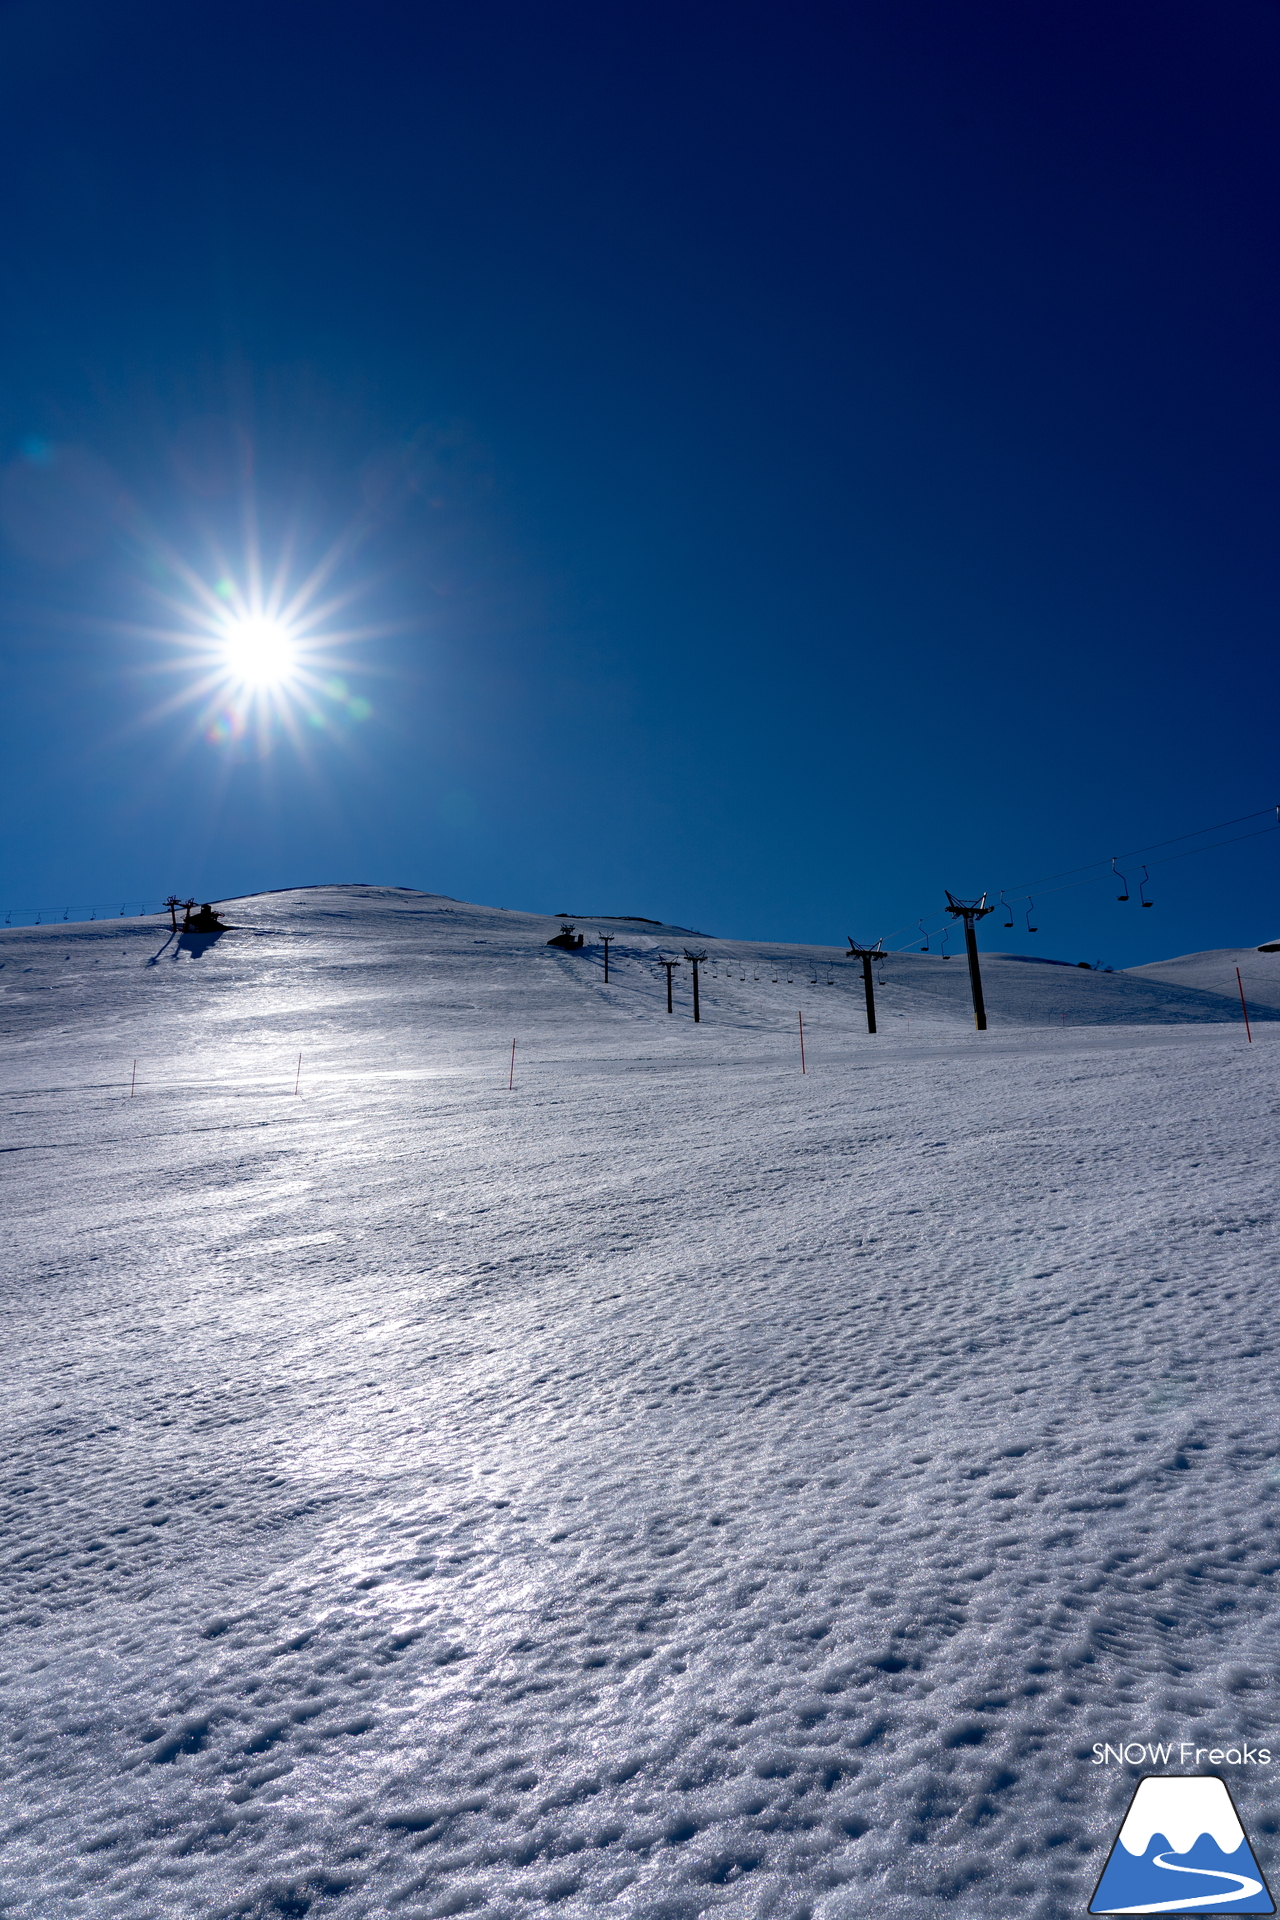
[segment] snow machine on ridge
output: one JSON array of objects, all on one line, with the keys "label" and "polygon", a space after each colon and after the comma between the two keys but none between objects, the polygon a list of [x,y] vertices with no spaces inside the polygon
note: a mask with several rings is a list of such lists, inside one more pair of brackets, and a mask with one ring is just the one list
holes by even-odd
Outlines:
[{"label": "snow machine on ridge", "polygon": [[182,932],[209,934],[226,930],[227,923],[223,922],[209,903],[204,903],[196,913],[192,911],[195,902],[187,902],[185,906],[185,911]]},{"label": "snow machine on ridge", "polygon": [[560,933],[546,941],[547,946],[576,951],[584,946],[584,936],[580,933],[576,934],[573,924],[566,921],[562,923]]}]

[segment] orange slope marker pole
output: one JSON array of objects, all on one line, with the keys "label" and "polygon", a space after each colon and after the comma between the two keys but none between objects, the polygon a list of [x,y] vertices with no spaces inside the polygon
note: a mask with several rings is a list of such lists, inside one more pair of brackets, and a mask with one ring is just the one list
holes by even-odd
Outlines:
[{"label": "orange slope marker pole", "polygon": [[804,1040],[803,1025],[803,1017],[802,1012],[798,1012],[800,1045],[802,1069],[802,1074],[806,1073]]},{"label": "orange slope marker pole", "polygon": [[1239,967],[1235,968],[1246,1028],[1247,1040],[1251,1045],[1251,1031]]},{"label": "orange slope marker pole", "polygon": [[513,1089],[514,1067],[514,1063],[516,1048],[516,1042],[513,1038],[511,1054],[511,1059],[509,1075],[509,1090]]}]

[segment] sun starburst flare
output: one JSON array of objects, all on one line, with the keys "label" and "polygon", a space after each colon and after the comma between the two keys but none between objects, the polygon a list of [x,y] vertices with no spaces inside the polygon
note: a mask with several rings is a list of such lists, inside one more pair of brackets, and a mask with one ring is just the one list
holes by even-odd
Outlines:
[{"label": "sun starburst flare", "polygon": [[154,724],[185,714],[190,734],[217,747],[249,739],[264,752],[283,735],[301,747],[309,736],[346,734],[373,715],[371,701],[350,689],[346,676],[358,669],[351,650],[389,630],[384,626],[344,624],[349,608],[368,583],[333,588],[334,575],[351,556],[353,538],[339,539],[295,585],[293,543],[286,540],[268,579],[255,532],[249,532],[238,568],[223,551],[213,550],[210,569],[204,573],[171,547],[151,543],[151,569],[166,583],[156,593],[167,617],[165,624],[131,629],[160,646],[153,670],[181,681],[144,718]]}]

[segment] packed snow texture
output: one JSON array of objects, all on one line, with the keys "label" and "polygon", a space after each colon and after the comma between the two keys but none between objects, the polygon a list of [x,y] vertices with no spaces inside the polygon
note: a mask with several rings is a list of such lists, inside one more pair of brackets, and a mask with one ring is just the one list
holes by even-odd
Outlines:
[{"label": "packed snow texture", "polygon": [[[1092,1764],[1096,1741],[1269,1745],[1275,1755],[1280,1451],[1275,1415],[1277,1025],[1261,1003],[1251,1046],[1225,985],[988,959],[989,1033],[973,1031],[964,960],[914,954],[884,964],[878,1037],[867,1037],[860,970],[830,954],[708,940],[698,1026],[684,966],[671,1017],[656,955],[694,942],[653,924],[583,918],[584,951],[547,949],[556,921],[354,885],[233,901],[227,934],[182,942],[151,920],[7,931],[0,945],[6,1347],[1,1911],[33,1920],[78,1916],[565,1916],[1053,1920],[1084,1911],[1141,1767]],[[1279,1814],[1263,1766],[1223,1767],[1263,1869],[1274,1875]],[[598,927],[617,933],[605,986]]]}]

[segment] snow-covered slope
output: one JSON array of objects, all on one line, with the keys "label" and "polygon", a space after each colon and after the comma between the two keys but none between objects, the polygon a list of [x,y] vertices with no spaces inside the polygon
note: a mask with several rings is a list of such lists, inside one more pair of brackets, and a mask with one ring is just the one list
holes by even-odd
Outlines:
[{"label": "snow-covered slope", "polygon": [[[815,955],[713,942],[699,1027],[678,974],[674,1017],[652,955],[668,930],[619,922],[607,988],[598,947],[569,956],[542,945],[555,923],[410,893],[334,887],[232,903],[233,931],[194,951],[144,923],[25,929],[0,945],[5,1236],[5,1803],[0,1895],[15,1916],[290,1915],[683,1916],[1064,1916],[1083,1911],[1139,1770],[1092,1765],[1095,1741],[1273,1744],[1280,1449],[1274,1414],[1276,1031],[1195,985],[990,959],[991,1032],[972,1031],[963,959],[890,960],[875,1040],[863,1030],[860,977]],[[1231,1788],[1265,1869],[1266,1769],[1241,1764]]]},{"label": "snow-covered slope", "polygon": [[[1126,977],[1131,980],[1142,979],[1154,985],[1178,987],[1219,995],[1239,1009],[1239,991],[1242,984],[1252,1020],[1254,1009],[1280,1010],[1280,952],[1265,953],[1256,948],[1212,950],[1128,970]],[[1237,967],[1240,973],[1240,984],[1236,978]]]}]

